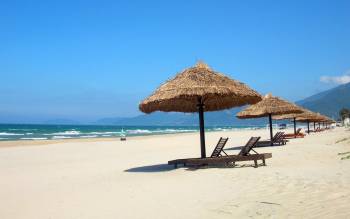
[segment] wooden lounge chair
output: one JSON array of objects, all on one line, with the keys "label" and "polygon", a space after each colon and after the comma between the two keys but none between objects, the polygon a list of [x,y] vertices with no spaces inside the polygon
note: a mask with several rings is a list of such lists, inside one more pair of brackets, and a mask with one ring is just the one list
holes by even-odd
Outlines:
[{"label": "wooden lounge chair", "polygon": [[[227,155],[223,149],[227,142],[229,138],[223,138],[221,137],[218,142],[212,153],[210,157],[213,158],[217,157],[222,156],[221,153],[224,153],[227,157]],[[186,161],[190,159],[201,159],[199,158],[188,158],[186,159],[180,159],[169,161],[168,164],[170,165],[174,164],[175,168],[177,168],[177,165],[180,164],[184,164],[182,165],[186,166]]]},{"label": "wooden lounge chair", "polygon": [[284,133],[282,137],[285,139],[298,138],[304,138],[305,134],[301,133],[301,128],[299,128],[296,130],[296,134],[292,133],[285,134]]},{"label": "wooden lounge chair", "polygon": [[275,146],[277,145],[281,146],[279,145],[284,145],[286,144],[288,140],[286,140],[283,138],[284,132],[277,132],[273,138],[272,139],[272,146],[271,144],[271,140],[265,140],[257,142],[256,147]]},{"label": "wooden lounge chair", "polygon": [[212,153],[210,157],[217,157],[222,156],[221,153],[224,153],[227,157],[227,155],[223,149],[226,144],[228,140],[228,138],[223,138],[221,137],[218,142]]},{"label": "wooden lounge chair", "polygon": [[[178,164],[197,166],[208,165],[212,164],[215,165],[226,165],[231,164],[229,163],[235,164],[235,162],[244,161],[254,161],[255,165],[255,167],[259,167],[257,161],[262,159],[263,165],[266,165],[265,160],[272,157],[271,153],[260,154],[253,150],[253,149],[260,138],[261,137],[252,137],[247,143],[241,150],[238,155],[232,155],[220,156],[204,158],[193,158],[183,159],[173,160],[168,162],[169,165],[173,165],[176,169]],[[255,152],[255,154],[250,154],[250,150]]]}]

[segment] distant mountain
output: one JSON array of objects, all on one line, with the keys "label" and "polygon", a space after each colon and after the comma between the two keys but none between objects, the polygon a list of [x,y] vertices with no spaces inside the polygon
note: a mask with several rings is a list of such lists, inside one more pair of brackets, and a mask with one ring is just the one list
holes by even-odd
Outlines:
[{"label": "distant mountain", "polygon": [[332,118],[335,119],[339,118],[339,111],[343,108],[350,108],[350,83],[346,83],[348,84],[341,85],[332,89],[319,93],[300,101],[295,102],[299,105],[316,112],[319,112]]},{"label": "distant mountain", "polygon": [[[130,118],[105,118],[98,121],[97,120],[97,124],[120,125],[126,125],[163,126],[198,126],[198,113],[172,113],[156,112],[151,114],[145,114]],[[207,112],[204,114],[206,126],[246,126],[265,125],[268,121],[265,119],[254,119],[242,120],[235,117],[235,116],[243,107],[228,110],[213,112]]]}]

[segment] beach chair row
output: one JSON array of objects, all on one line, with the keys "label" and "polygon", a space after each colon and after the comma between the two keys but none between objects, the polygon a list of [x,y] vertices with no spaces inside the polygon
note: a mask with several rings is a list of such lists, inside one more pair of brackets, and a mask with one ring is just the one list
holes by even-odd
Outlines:
[{"label": "beach chair row", "polygon": [[[286,145],[289,140],[287,139],[298,138],[304,138],[305,134],[301,132],[301,127],[294,133],[285,134],[284,132],[277,132],[271,140],[260,140],[260,137],[251,137],[246,144],[246,145],[241,148],[240,152],[236,155],[229,155],[223,150],[229,138],[225,138],[221,137],[219,140],[210,157],[204,158],[194,158],[178,159],[169,161],[168,164],[173,165],[176,169],[178,165],[189,166],[194,166],[217,165],[232,165],[234,166],[236,162],[245,161],[254,161],[254,167],[258,168],[258,161],[262,161],[261,165],[266,166],[266,159],[273,157],[271,153],[261,153],[256,152],[253,148],[258,147],[277,146],[281,146]],[[324,131],[323,129],[318,128],[313,132],[319,132]],[[250,153],[254,151],[254,154]]]},{"label": "beach chair row", "polygon": [[[189,166],[193,166],[214,165],[235,165],[236,162],[243,161],[254,161],[254,167],[258,168],[258,161],[261,160],[263,165],[267,165],[265,160],[272,157],[272,153],[266,153],[260,154],[253,149],[257,144],[260,138],[261,137],[251,137],[245,146],[242,147],[240,151],[237,155],[229,155],[224,151],[224,147],[229,139],[227,138],[220,138],[220,139],[215,147],[211,156],[207,158],[194,158],[180,159],[169,161],[168,164],[173,165],[176,169],[178,165]],[[255,154],[250,154],[252,150]]]}]

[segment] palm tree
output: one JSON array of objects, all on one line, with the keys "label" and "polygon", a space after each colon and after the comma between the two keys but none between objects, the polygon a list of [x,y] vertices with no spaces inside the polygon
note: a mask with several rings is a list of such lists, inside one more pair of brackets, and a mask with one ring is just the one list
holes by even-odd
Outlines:
[{"label": "palm tree", "polygon": [[343,122],[345,119],[346,118],[350,118],[350,110],[345,108],[344,108],[340,110],[339,114]]}]

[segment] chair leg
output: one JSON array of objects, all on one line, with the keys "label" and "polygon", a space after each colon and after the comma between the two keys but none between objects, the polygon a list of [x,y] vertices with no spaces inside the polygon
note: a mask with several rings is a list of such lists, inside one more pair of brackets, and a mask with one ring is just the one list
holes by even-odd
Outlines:
[{"label": "chair leg", "polygon": [[263,165],[266,166],[265,159],[264,157],[262,160],[263,161]]},{"label": "chair leg", "polygon": [[253,167],[258,168],[258,165],[257,160],[254,160],[254,162],[255,166]]}]

